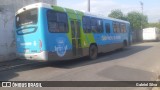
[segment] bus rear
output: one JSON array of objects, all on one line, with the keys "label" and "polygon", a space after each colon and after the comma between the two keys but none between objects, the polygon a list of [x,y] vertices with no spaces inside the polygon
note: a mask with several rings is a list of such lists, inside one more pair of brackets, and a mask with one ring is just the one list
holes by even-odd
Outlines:
[{"label": "bus rear", "polygon": [[17,53],[19,57],[19,58],[23,59],[36,60],[47,60],[47,53],[45,51],[45,45],[42,43],[45,43],[44,32],[41,17],[42,17],[41,13],[42,13],[40,8],[38,4],[36,5],[31,5],[23,8],[18,11],[16,15],[16,35],[17,49]]}]

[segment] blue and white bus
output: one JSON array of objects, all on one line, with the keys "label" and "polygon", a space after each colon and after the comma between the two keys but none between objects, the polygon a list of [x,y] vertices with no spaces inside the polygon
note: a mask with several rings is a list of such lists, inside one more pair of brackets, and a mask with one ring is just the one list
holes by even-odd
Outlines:
[{"label": "blue and white bus", "polygon": [[78,58],[85,56],[89,56],[92,60],[96,58],[98,53],[103,53],[111,51],[128,46],[131,41],[131,38],[130,23],[126,21],[98,16],[70,9],[57,6],[53,6],[48,4],[42,3],[37,3],[35,4],[29,5],[24,7],[17,11],[16,16],[16,27],[15,31],[16,31],[17,53],[19,57],[19,58],[33,60],[49,61],[54,60],[62,60]]}]

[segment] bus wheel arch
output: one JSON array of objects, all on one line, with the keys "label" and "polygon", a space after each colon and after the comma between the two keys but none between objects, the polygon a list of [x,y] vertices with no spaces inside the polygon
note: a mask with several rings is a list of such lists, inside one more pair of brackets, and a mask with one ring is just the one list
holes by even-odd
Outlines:
[{"label": "bus wheel arch", "polygon": [[92,43],[91,45],[90,43],[89,52],[89,58],[92,60],[96,59],[98,55],[98,47],[96,43]]}]

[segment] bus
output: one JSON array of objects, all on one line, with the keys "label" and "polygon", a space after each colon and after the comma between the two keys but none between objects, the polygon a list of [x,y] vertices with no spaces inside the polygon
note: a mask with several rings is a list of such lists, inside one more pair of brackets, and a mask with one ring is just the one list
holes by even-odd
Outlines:
[{"label": "bus", "polygon": [[147,28],[143,29],[143,41],[159,41],[160,39],[160,29],[159,29],[155,27],[149,27],[151,28]]},{"label": "bus", "polygon": [[22,8],[17,11],[15,16],[16,22],[15,27],[16,35],[17,51],[18,57],[21,59],[34,60],[46,61],[59,60],[66,60],[78,58],[86,56],[89,56],[91,60],[92,59],[96,59],[98,54],[99,53],[103,53],[112,51],[121,48],[128,46],[131,42],[131,38],[130,23],[126,21],[115,19],[105,17],[101,16],[93,15],[92,14],[70,9],[43,3],[37,3],[35,4],[29,5]]}]

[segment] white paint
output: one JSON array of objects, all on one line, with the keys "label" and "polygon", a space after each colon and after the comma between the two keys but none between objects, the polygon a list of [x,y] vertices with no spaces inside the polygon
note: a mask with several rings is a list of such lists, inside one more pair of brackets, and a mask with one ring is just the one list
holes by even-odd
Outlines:
[{"label": "white paint", "polygon": [[121,38],[121,36],[114,36],[102,35],[101,38],[102,41],[111,40],[120,40]]},{"label": "white paint", "polygon": [[[22,59],[36,60],[41,60],[45,61],[48,60],[48,53],[44,51],[43,51],[39,53],[29,54],[25,54],[17,53],[18,57]],[[31,57],[33,58],[30,58]]]},{"label": "white paint", "polygon": [[27,43],[22,43],[19,45],[24,46],[31,46],[32,44],[32,42],[25,42]]},{"label": "white paint", "polygon": [[33,43],[34,46],[37,46],[37,42],[35,40]]},{"label": "white paint", "polygon": [[65,43],[64,39],[61,39],[61,38],[57,40],[56,43],[55,50],[57,54],[59,57],[63,57],[66,53],[67,49],[68,48],[66,43]]}]

